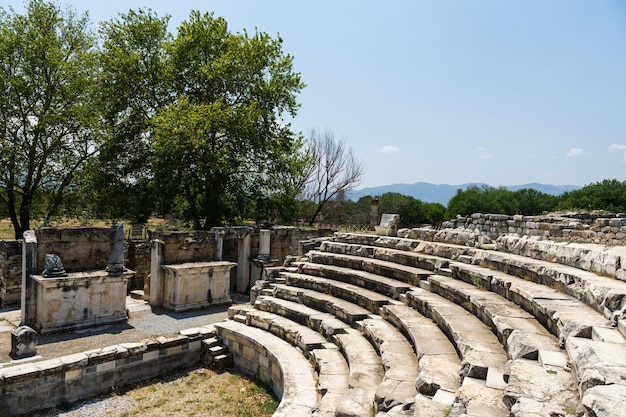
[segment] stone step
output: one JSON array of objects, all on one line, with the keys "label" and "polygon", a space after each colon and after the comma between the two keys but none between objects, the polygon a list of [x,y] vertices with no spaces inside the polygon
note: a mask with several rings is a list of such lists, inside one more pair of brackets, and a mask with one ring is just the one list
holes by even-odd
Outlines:
[{"label": "stone step", "polygon": [[130,297],[133,299],[139,300],[143,300],[144,298],[144,290],[132,290],[134,291],[130,291]]},{"label": "stone step", "polygon": [[229,369],[233,365],[234,361],[232,353],[229,352],[213,357],[209,364],[209,368],[218,371],[223,371]]},{"label": "stone step", "polygon": [[227,354],[229,349],[225,346],[220,346],[222,345],[218,346],[209,347],[207,351],[210,356],[216,357]]},{"label": "stone step", "polygon": [[507,354],[495,335],[484,323],[460,306],[438,295],[422,289],[414,289],[406,293],[409,305],[425,316],[432,318],[455,346],[462,360],[460,374],[462,378],[467,376],[480,379],[486,379],[488,369],[493,368],[503,370],[508,359]]},{"label": "stone step", "polygon": [[419,369],[416,386],[420,393],[432,397],[441,389],[454,393],[460,387],[459,378],[459,371],[461,367],[461,362],[453,345],[432,320],[421,315],[414,309],[406,305],[386,305],[381,308],[381,315],[389,322],[396,326],[412,343],[418,359]]},{"label": "stone step", "polygon": [[359,329],[372,343],[380,354],[385,372],[383,380],[376,391],[375,400],[379,411],[387,411],[398,405],[412,403],[417,392],[416,387],[416,380],[418,376],[418,361],[411,345],[403,334],[391,324],[381,318],[377,317],[363,320],[357,323]]},{"label": "stone step", "polygon": [[245,324],[268,331],[302,350],[306,357],[309,357],[311,351],[315,349],[319,349],[327,343],[326,338],[316,331],[304,325],[295,322],[285,317],[269,312],[257,309],[253,306],[245,305],[236,305],[230,307],[228,311],[229,316],[237,316],[242,315],[246,317]]},{"label": "stone step", "polygon": [[398,281],[405,283],[411,286],[418,286],[420,280],[425,279],[431,274],[431,271],[401,264],[396,262],[352,255],[313,251],[309,255],[311,263],[331,265],[367,272],[380,276],[391,278],[396,281],[396,286]]},{"label": "stone step", "polygon": [[[326,278],[350,284],[379,293],[392,298],[398,299],[398,297],[412,287],[412,285],[390,278],[373,273],[365,271],[327,263],[304,263],[300,272],[308,275]],[[318,261],[322,259],[326,262],[334,261],[333,256],[328,256],[326,255],[313,257],[311,261]],[[425,279],[429,273],[424,275]]]},{"label": "stone step", "polygon": [[346,358],[349,365],[350,373],[349,383],[350,389],[338,406],[336,412],[336,416],[370,416],[375,403],[376,393],[379,386],[383,382],[384,372],[381,358],[373,347],[357,329],[347,329],[345,333],[335,334],[333,338]]},{"label": "stone step", "polygon": [[[367,352],[367,357],[371,359],[372,353],[379,357],[376,362],[380,362],[383,367],[381,371],[385,376],[383,380],[373,387],[374,399],[379,410],[386,410],[400,403],[410,402],[416,393],[415,383],[418,366],[417,359],[410,345],[404,336],[393,327],[379,317],[369,315],[364,320],[355,322],[355,326],[371,339],[378,349],[379,354],[363,336],[358,337],[353,328],[345,328],[343,333],[335,333],[332,337],[347,357],[352,375],[368,374],[372,371],[368,369],[362,370],[360,361],[350,364],[350,358],[359,358]],[[362,384],[357,386],[351,383],[351,387],[356,389],[350,395],[355,396],[361,400],[364,393]],[[345,412],[349,404],[353,405],[354,397],[347,402],[342,402],[343,406],[339,408]],[[266,300],[262,299],[258,301],[259,307]],[[354,346],[358,342],[363,346]],[[401,363],[407,369],[401,369]],[[310,318],[302,321],[311,322]],[[344,335],[350,333],[350,337]],[[400,363],[398,357],[402,357]]]},{"label": "stone step", "polygon": [[429,279],[431,291],[463,307],[490,327],[504,346],[512,359],[524,358],[537,360],[539,350],[560,351],[558,340],[539,324],[533,316],[512,302],[495,293],[490,292],[470,284],[451,278],[433,274]]},{"label": "stone step", "polygon": [[287,286],[297,287],[299,289],[306,289],[315,291],[322,294],[328,294],[338,299],[344,300],[350,304],[359,306],[371,313],[377,313],[380,307],[393,301],[392,299],[376,292],[361,288],[355,285],[344,283],[330,279],[301,274],[284,273],[283,275],[287,281]]},{"label": "stone step", "polygon": [[559,342],[562,348],[567,338],[571,336],[590,338],[593,326],[604,327],[610,326],[610,321],[581,301],[571,296],[544,285],[524,280],[500,271],[490,270],[480,266],[452,263],[451,267],[455,278],[477,285],[498,294],[520,306],[531,314],[546,328],[553,334],[559,338]]},{"label": "stone step", "polygon": [[319,394],[317,390],[316,374],[312,366],[299,350],[288,343],[266,331],[230,320],[214,323],[218,335],[233,354],[235,366],[245,374],[252,375],[269,384],[277,397],[281,399],[274,417],[310,415],[319,407]]}]

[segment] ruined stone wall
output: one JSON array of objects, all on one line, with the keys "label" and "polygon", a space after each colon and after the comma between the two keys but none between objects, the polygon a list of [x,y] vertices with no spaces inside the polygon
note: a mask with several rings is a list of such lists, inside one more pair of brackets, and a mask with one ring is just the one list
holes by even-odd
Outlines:
[{"label": "ruined stone wall", "polygon": [[[37,264],[37,271],[42,273],[45,254],[52,253],[61,256],[66,272],[72,272],[103,269],[108,265],[110,227],[72,227],[70,228],[42,228],[36,229],[38,259]],[[165,264],[212,261],[215,259],[215,233],[208,231],[182,232],[165,231],[148,231],[148,240],[126,240],[124,265],[135,272],[135,276],[128,282],[128,290],[143,289],[150,272],[150,245],[149,240],[158,239],[165,243]],[[21,295],[21,240],[19,241],[0,241],[0,305],[19,304]],[[278,226],[271,228],[271,256],[282,264],[286,256],[298,254],[298,241],[332,235],[332,229],[305,229]],[[244,230],[251,234],[251,258],[258,256],[259,244],[259,229],[254,227],[235,228],[226,228],[223,244],[223,260],[237,262],[238,258],[238,234]],[[236,267],[230,273],[236,278]]]},{"label": "ruined stone wall", "polygon": [[80,227],[58,228],[47,227],[35,229],[35,233],[37,240],[37,271],[42,273],[45,255],[51,253],[61,257],[66,272],[73,272],[104,269],[108,265],[109,249],[109,235],[110,229],[105,227]]},{"label": "ruined stone wall", "polygon": [[600,244],[610,246],[619,246],[626,245],[626,217],[619,217],[615,215],[597,215],[585,213],[554,214],[538,216],[524,216],[520,215],[512,216],[493,214],[485,214],[477,213],[470,216],[458,218],[443,224],[441,229],[459,228],[487,236],[494,240],[503,234],[514,233],[523,236],[536,236],[560,242],[585,243]]},{"label": "ruined stone wall", "polygon": [[19,303],[21,295],[21,272],[22,268],[21,249],[21,241],[0,241],[0,308],[4,307],[8,304]]},{"label": "ruined stone wall", "polygon": [[149,240],[159,239],[165,243],[164,264],[178,264],[188,262],[206,262],[214,260],[215,242],[215,235],[209,231],[195,231],[191,232],[169,231],[148,231]]}]

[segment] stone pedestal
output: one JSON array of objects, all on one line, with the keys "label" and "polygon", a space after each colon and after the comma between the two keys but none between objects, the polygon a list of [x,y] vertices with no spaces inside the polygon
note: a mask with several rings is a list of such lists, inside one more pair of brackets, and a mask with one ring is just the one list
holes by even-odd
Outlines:
[{"label": "stone pedestal", "polygon": [[20,359],[30,357],[36,355],[37,339],[37,333],[31,328],[27,326],[20,326],[11,332],[11,349],[10,356],[14,359]]},{"label": "stone pedestal", "polygon": [[229,294],[230,278],[230,269],[237,265],[233,262],[222,261],[218,262],[196,262],[161,266],[164,272],[163,285],[163,307],[177,312],[208,307],[223,304],[230,304],[232,301]]},{"label": "stone pedestal", "polygon": [[70,273],[65,277],[46,278],[39,275],[33,275],[32,279],[35,283],[37,290],[37,307],[35,327],[42,334],[82,328],[127,321],[128,317],[125,304],[128,279],[134,277],[134,271],[126,270],[118,276],[110,275],[106,270],[88,272]]}]

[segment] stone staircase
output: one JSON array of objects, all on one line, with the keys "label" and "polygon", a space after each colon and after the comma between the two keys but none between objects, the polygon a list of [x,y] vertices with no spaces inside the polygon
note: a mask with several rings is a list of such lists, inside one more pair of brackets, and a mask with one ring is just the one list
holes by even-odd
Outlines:
[{"label": "stone staircase", "polygon": [[[299,389],[316,392],[315,402],[291,415],[339,416],[453,416],[524,417],[553,415],[620,416],[626,404],[626,346],[624,312],[626,308],[626,283],[570,266],[496,251],[442,243],[360,234],[339,233],[261,286],[253,305],[231,307],[229,314],[242,334],[271,336],[285,342],[307,360],[314,379],[311,386]],[[236,365],[239,353],[231,348]]]}]

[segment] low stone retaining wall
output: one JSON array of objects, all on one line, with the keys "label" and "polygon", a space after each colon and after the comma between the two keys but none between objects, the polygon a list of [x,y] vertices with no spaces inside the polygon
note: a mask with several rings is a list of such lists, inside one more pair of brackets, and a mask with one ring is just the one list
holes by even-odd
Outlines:
[{"label": "low stone retaining wall", "polygon": [[161,338],[141,343],[126,343],[39,362],[33,362],[0,368],[0,416],[7,417],[23,414],[45,408],[53,407],[66,402],[70,403],[110,391],[114,387],[121,386],[164,375],[181,368],[198,366],[201,362],[202,350],[202,340],[214,336],[214,331],[211,326],[190,331],[173,338]]}]

